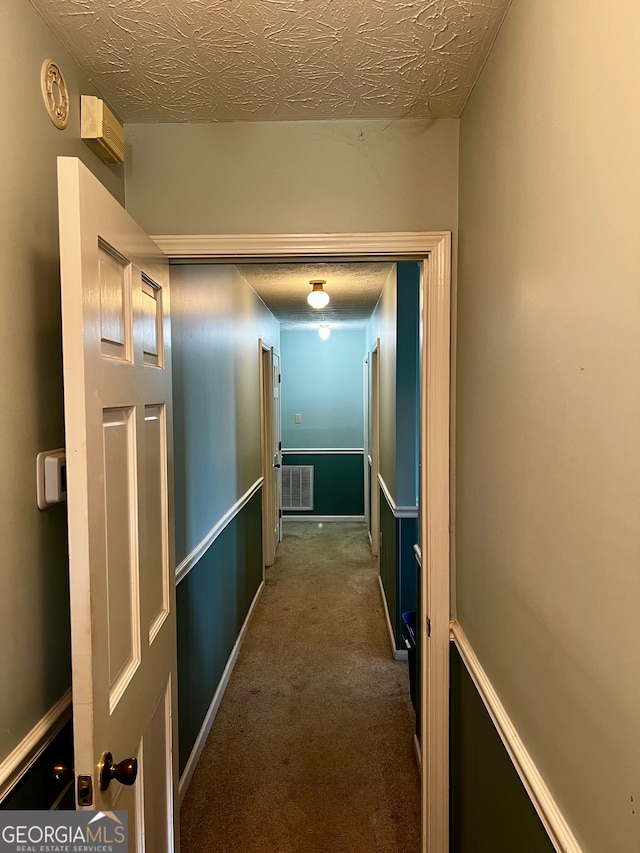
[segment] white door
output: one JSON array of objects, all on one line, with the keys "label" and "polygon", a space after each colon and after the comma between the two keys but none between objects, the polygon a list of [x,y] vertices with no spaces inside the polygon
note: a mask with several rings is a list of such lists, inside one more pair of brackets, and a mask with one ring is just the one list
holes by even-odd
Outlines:
[{"label": "white door", "polygon": [[276,548],[282,540],[282,516],[281,512],[282,502],[282,456],[281,433],[281,382],[280,359],[279,354],[273,352],[273,407],[272,411],[273,423],[272,435],[273,441],[272,454],[273,458],[274,484],[274,539]]},{"label": "white door", "polygon": [[169,853],[178,849],[175,798],[177,787],[176,643],[173,535],[171,382],[168,273],[166,258],[82,163],[75,158],[58,158],[68,505],[76,794],[79,809],[128,810],[130,853]]}]

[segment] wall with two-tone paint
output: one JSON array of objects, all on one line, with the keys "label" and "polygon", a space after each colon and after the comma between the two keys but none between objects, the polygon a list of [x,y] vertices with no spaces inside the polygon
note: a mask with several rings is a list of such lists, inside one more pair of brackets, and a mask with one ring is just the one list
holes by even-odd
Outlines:
[{"label": "wall with two-tone paint", "polygon": [[413,548],[417,541],[418,485],[419,353],[419,303],[420,263],[401,261],[394,265],[367,328],[367,360],[371,365],[373,349],[377,350],[379,371],[379,482],[371,485],[379,491],[380,513],[380,571],[395,650],[404,650],[401,616],[403,612],[416,610],[418,577]]},{"label": "wall with two-tone paint", "polygon": [[333,328],[327,341],[320,339],[316,328],[281,331],[281,363],[282,383],[281,400],[283,465],[312,465],[314,470],[314,511],[288,512],[284,515],[307,515],[362,518],[364,514],[364,384],[363,363],[366,345],[365,329]]},{"label": "wall with two-tone paint", "polygon": [[177,265],[171,270],[176,536],[178,649],[179,753],[182,773],[197,742],[226,666],[262,579],[261,446],[260,392],[261,341],[266,345],[279,349],[279,324],[232,265]]},{"label": "wall with two-tone paint", "polygon": [[[96,89],[27,1],[3,0],[0,9],[0,48],[3,70],[3,151],[0,160],[0,247],[4,269],[0,281],[0,384],[3,394],[0,428],[0,537],[2,544],[0,584],[0,792],[11,783],[22,756],[40,744],[41,722],[51,712],[68,713],[71,681],[66,510],[64,503],[40,512],[36,503],[35,460],[39,452],[64,446],[56,159],[59,155],[78,156],[121,202],[124,197],[123,169],[103,166],[80,139],[79,94],[96,94]],[[40,69],[48,56],[60,64],[69,91],[70,105],[69,122],[65,130],[56,129],[45,109],[40,86]]]},{"label": "wall with two-tone paint", "polygon": [[640,112],[638,108],[640,5],[634,0],[622,0],[605,9],[596,0],[514,0],[462,118],[460,173],[460,259],[458,291],[456,592],[458,618],[511,720],[584,853],[625,853],[640,849],[640,570],[640,254],[637,247],[640,218]]}]

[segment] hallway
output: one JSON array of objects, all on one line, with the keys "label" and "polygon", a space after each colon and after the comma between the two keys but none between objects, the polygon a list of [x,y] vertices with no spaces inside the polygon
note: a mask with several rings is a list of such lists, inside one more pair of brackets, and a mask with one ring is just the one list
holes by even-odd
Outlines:
[{"label": "hallway", "polygon": [[266,583],[229,684],[181,810],[181,848],[184,853],[276,853],[332,853],[340,851],[394,853],[419,851],[420,786],[413,745],[414,716],[409,697],[407,665],[391,658],[378,585],[376,560],[370,556],[366,526],[360,523],[287,521],[275,565],[266,570]]}]

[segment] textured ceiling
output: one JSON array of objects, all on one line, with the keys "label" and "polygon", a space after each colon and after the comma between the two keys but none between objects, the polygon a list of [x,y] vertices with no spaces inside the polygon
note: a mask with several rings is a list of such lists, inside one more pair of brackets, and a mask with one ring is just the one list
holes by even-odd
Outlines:
[{"label": "textured ceiling", "polygon": [[[280,320],[282,329],[297,329],[315,327],[322,322],[328,322],[332,328],[363,327],[369,319],[392,267],[392,263],[291,263],[287,264],[237,264],[236,267],[272,312]],[[310,279],[326,279],[325,289],[331,300],[325,309],[317,310],[307,305],[306,298],[311,289],[309,283]]]},{"label": "textured ceiling", "polygon": [[344,118],[458,117],[487,54],[510,0],[231,0],[31,0],[124,122],[333,119]]}]

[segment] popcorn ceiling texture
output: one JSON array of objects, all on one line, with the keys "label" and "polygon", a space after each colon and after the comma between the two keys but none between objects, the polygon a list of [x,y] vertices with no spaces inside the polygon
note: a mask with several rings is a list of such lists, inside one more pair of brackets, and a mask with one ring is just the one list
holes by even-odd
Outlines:
[{"label": "popcorn ceiling texture", "polygon": [[124,122],[334,119],[347,118],[458,117],[493,41],[510,0],[215,0],[31,0]]},{"label": "popcorn ceiling texture", "polygon": [[[392,268],[392,263],[348,263],[337,263],[235,264],[240,273],[281,323],[281,329],[308,329],[310,323],[328,322],[334,328],[364,328],[369,320]],[[311,289],[309,281],[313,279],[325,279],[325,291],[330,295],[330,303],[323,309],[318,310],[309,307],[306,298]]]}]

